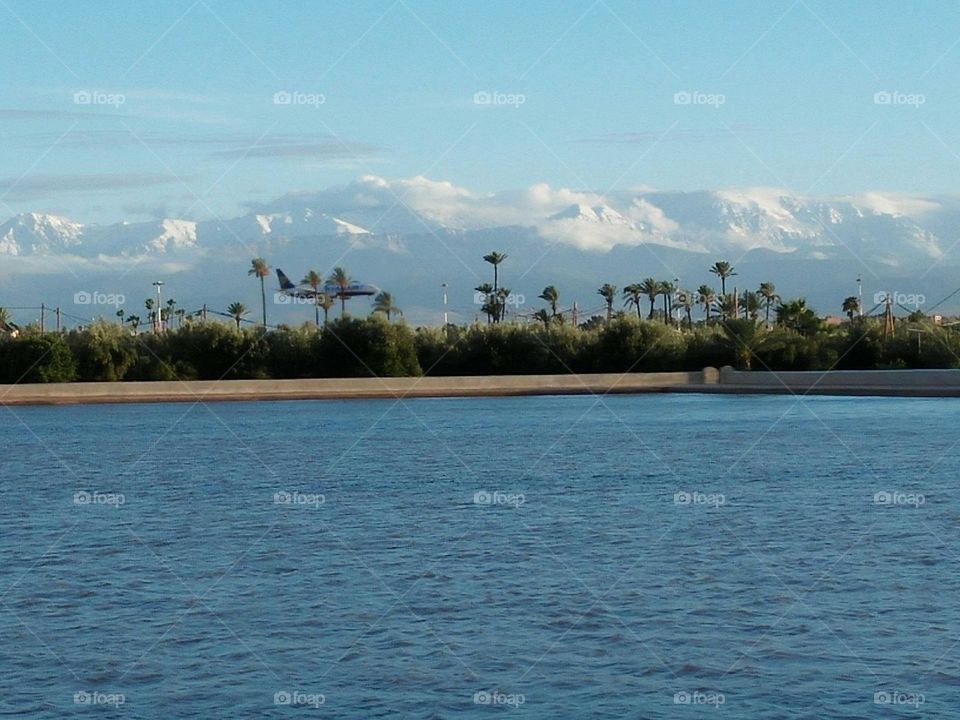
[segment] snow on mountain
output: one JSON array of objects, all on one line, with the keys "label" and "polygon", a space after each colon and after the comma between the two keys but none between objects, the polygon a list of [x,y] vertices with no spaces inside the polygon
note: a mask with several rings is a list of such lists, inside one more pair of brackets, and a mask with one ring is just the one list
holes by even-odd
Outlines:
[{"label": "snow on mountain", "polygon": [[200,251],[216,257],[225,252],[269,255],[301,248],[308,252],[336,237],[352,246],[391,253],[407,252],[409,237],[430,236],[454,247],[477,231],[567,246],[581,252],[610,252],[613,248],[655,245],[701,254],[739,255],[750,250],[764,250],[810,259],[865,258],[886,266],[904,268],[940,260],[960,239],[960,199],[869,193],[855,196],[804,197],[776,188],[748,188],[710,191],[674,192],[647,189],[600,194],[538,184],[522,190],[480,194],[449,183],[418,177],[394,180],[367,175],[351,183],[316,192],[289,194],[255,207],[245,215],[223,220],[166,219],[161,221],[86,226],[58,216],[29,213],[16,216],[0,226],[0,255],[18,256],[64,254],[92,257],[174,256]]},{"label": "snow on mountain", "polygon": [[49,254],[68,250],[80,243],[80,238],[83,232],[83,225],[55,215],[34,213],[21,213],[0,226],[0,254],[15,255]]}]

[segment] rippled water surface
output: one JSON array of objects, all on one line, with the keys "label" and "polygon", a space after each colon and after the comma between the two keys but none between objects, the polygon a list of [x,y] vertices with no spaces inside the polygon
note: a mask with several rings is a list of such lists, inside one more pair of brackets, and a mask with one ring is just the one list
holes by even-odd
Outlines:
[{"label": "rippled water surface", "polygon": [[0,714],[18,717],[254,718],[489,717],[790,718],[955,717],[960,703],[960,447],[960,400],[645,396],[259,403],[1,409],[0,540]]}]

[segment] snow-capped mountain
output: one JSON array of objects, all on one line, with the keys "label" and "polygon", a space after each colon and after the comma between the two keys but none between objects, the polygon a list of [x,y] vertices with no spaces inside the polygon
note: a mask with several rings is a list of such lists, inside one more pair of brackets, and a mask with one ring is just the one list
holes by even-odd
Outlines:
[{"label": "snow-capped mountain", "polygon": [[544,284],[561,284],[591,297],[599,281],[623,284],[651,276],[711,283],[707,267],[718,258],[733,261],[746,288],[760,279],[796,283],[796,293],[833,303],[837,294],[850,295],[849,281],[860,274],[881,288],[946,295],[960,269],[960,197],[927,197],[874,193],[855,196],[807,197],[772,188],[676,192],[643,189],[602,194],[538,185],[515,191],[481,193],[421,177],[391,180],[370,176],[319,192],[290,194],[256,206],[234,218],[198,220],[186,218],[90,226],[58,216],[27,212],[0,225],[0,274],[7,287],[32,273],[102,273],[125,276],[134,259],[137,272],[180,273],[181,282],[233,301],[249,288],[242,282],[251,257],[261,255],[293,276],[310,267],[324,272],[330,263],[347,265],[362,279],[390,289],[397,297],[431,301],[440,282],[472,288],[487,277],[482,255],[494,248],[510,257],[502,269],[512,288],[535,298]]},{"label": "snow-capped mountain", "polygon": [[80,244],[83,225],[55,215],[32,213],[21,213],[0,226],[0,254],[13,256],[40,254],[51,254],[71,250]]}]

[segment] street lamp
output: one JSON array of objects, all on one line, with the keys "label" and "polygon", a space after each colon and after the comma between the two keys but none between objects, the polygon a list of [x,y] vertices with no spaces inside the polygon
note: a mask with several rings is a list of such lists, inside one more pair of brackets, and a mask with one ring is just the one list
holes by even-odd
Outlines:
[{"label": "street lamp", "polygon": [[861,319],[863,316],[863,303],[862,280],[862,276],[858,275],[857,279],[858,287],[858,315]]},{"label": "street lamp", "polygon": [[163,327],[162,322],[161,288],[165,284],[160,280],[152,282],[152,286],[156,287],[157,299],[155,314],[155,332],[157,333],[162,332]]},{"label": "street lamp", "polygon": [[448,326],[448,313],[447,309],[448,305],[448,284],[445,282],[441,285],[443,293],[444,319],[444,327]]}]

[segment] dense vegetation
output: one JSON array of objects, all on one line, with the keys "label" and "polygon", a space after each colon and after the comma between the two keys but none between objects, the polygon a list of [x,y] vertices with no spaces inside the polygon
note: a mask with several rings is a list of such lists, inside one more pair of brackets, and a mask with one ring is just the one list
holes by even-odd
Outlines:
[{"label": "dense vegetation", "polygon": [[856,319],[832,329],[815,322],[794,328],[782,323],[767,330],[764,322],[750,319],[720,319],[683,328],[618,312],[609,320],[591,321],[579,327],[557,323],[524,325],[499,323],[412,329],[402,322],[390,322],[380,314],[365,318],[333,320],[328,327],[239,328],[219,321],[192,321],[161,333],[134,334],[123,326],[102,321],[62,334],[40,334],[36,327],[25,327],[18,338],[0,338],[0,383],[26,382],[392,376],[421,375],[512,374],[694,370],[707,366],[735,365],[742,368],[784,370],[960,367],[960,337],[955,329],[940,327],[919,317],[899,322],[895,332],[885,339],[879,319]]}]

